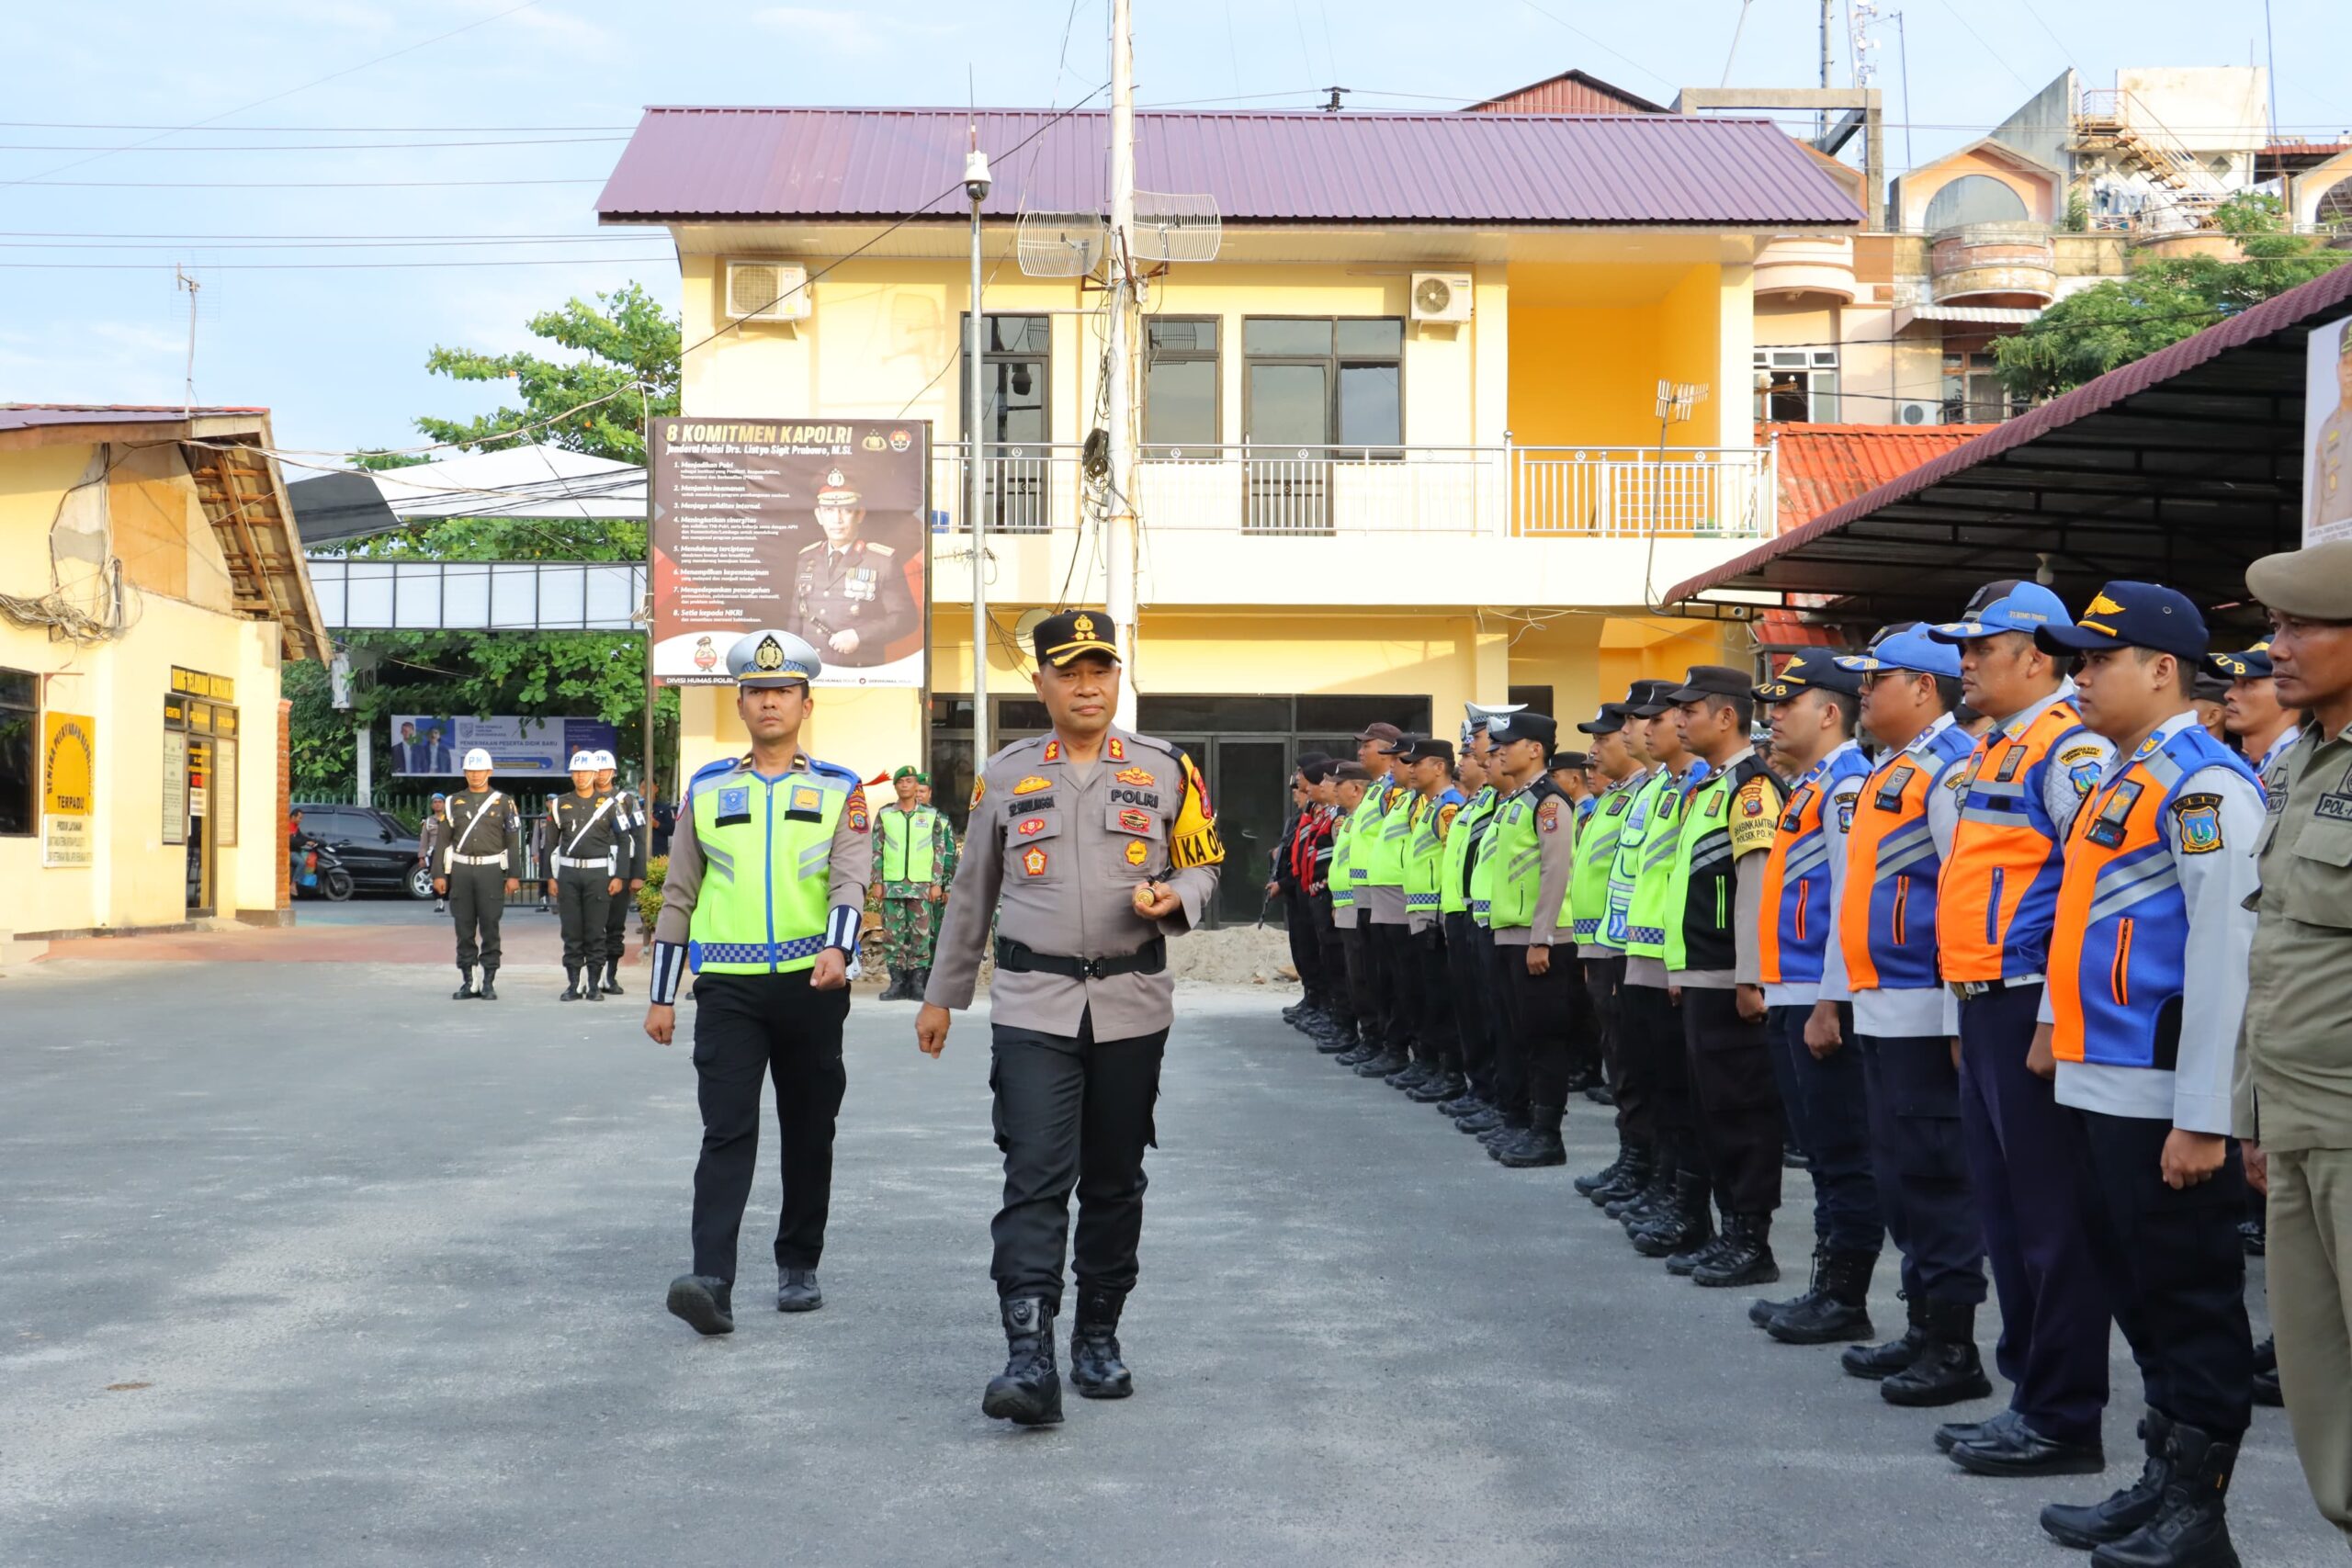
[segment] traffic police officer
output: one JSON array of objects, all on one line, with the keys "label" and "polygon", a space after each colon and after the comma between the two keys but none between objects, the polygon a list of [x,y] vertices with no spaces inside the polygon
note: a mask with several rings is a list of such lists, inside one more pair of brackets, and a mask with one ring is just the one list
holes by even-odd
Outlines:
[{"label": "traffic police officer", "polygon": [[1487,963],[1470,906],[1474,855],[1498,796],[1494,785],[1486,738],[1487,720],[1471,704],[1472,716],[1464,726],[1464,751],[1456,769],[1457,787],[1469,792],[1443,841],[1440,869],[1440,918],[1446,962],[1445,985],[1450,994],[1463,1079],[1461,1093],[1438,1102],[1442,1113],[1459,1120],[1489,1105],[1492,1085],[1491,1017],[1496,1000],[1488,994]]},{"label": "traffic police officer", "polygon": [[2031,1069],[2055,1081],[2055,1100],[2070,1111],[2090,1256],[2143,1376],[2146,1461],[2140,1482],[2095,1506],[2045,1507],[2042,1527],[2064,1544],[2098,1549],[2101,1563],[2187,1565],[2232,1562],[2224,1503],[2238,1443],[2250,1422],[2253,1349],[2244,1300],[2244,1255],[2236,1229],[2245,1203],[2239,1149],[2227,1139],[2234,1050],[2244,1014],[2256,882],[2255,846],[2263,818],[2261,789],[2248,764],[2202,728],[2188,696],[2209,637],[2197,607],[2176,590],[2129,581],[2108,582],[2077,625],[2042,626],[2037,641],[2054,656],[2081,656],[2076,702],[2086,726],[2110,741],[2115,753],[2069,830]]},{"label": "traffic police officer", "polygon": [[892,547],[859,536],[864,518],[861,497],[840,468],[830,469],[817,497],[815,514],[823,537],[802,548],[797,563],[789,629],[819,647],[835,667],[869,667],[886,662],[888,645],[916,627],[919,618],[906,582],[905,566]]},{"label": "traffic police officer", "polygon": [[1340,761],[1332,770],[1332,803],[1336,816],[1331,830],[1328,879],[1330,918],[1340,957],[1339,1050],[1331,1053],[1342,1065],[1352,1066],[1374,1033],[1369,1022],[1369,981],[1364,973],[1363,941],[1358,926],[1351,862],[1355,839],[1353,824],[1371,783],[1370,773],[1357,761]]},{"label": "traffic police officer", "polygon": [[1928,636],[1959,646],[1965,701],[1995,721],[1969,761],[1952,849],[1941,871],[1936,918],[1940,973],[1957,990],[1964,1139],[2003,1319],[1996,1361],[2013,1385],[2009,1412],[1985,1422],[1940,1427],[1938,1439],[1960,1466],[1981,1474],[2094,1473],[2105,1465],[2099,1422],[2108,1393],[2109,1303],[2087,1248],[2071,1117],[2027,1065],[2043,987],[2068,829],[2110,754],[2109,744],[2083,726],[2060,666],[2034,639],[2040,628],[2070,620],[2056,595],[2035,583],[2001,581],[1978,591],[1961,621],[1930,626]]},{"label": "traffic police officer", "polygon": [[1414,795],[1409,805],[1404,883],[1408,934],[1408,950],[1416,968],[1418,1010],[1416,1032],[1421,1055],[1415,1068],[1393,1081],[1417,1104],[1452,1100],[1466,1088],[1451,974],[1444,941],[1442,885],[1446,847],[1458,822],[1464,796],[1453,784],[1455,747],[1442,739],[1419,739],[1406,760]]},{"label": "traffic police officer", "polygon": [[763,1079],[775,1080],[784,1195],[775,1247],[780,1312],[808,1312],[823,1304],[817,1276],[829,1211],[835,1122],[843,1093],[842,1029],[850,1006],[846,967],[854,954],[873,858],[866,801],[856,772],[811,758],[798,743],[822,660],[802,638],[783,630],[760,630],[739,638],[726,656],[751,750],[702,767],[690,780],[678,814],[653,945],[646,1033],[663,1046],[673,1042],[676,996],[689,969],[695,973],[694,1057],[704,1131],[693,1196],[693,1270],[670,1285],[668,1309],[705,1335],[730,1332],[739,1232],[756,1167]]},{"label": "traffic police officer", "polygon": [[628,919],[635,906],[634,895],[646,885],[651,822],[641,800],[631,791],[614,788],[617,763],[612,751],[600,750],[596,751],[598,790],[614,799],[614,816],[621,840],[616,865],[622,872],[626,886],[610,899],[605,926],[604,992],[610,995],[621,995],[616,971],[627,951]]},{"label": "traffic police officer", "polygon": [[896,801],[876,813],[876,884],[879,896],[881,923],[878,958],[888,970],[890,979],[879,1000],[917,1000],[922,995],[937,931],[935,912],[956,871],[956,848],[952,828],[941,812],[918,801],[921,774],[912,765],[901,765],[891,777]]},{"label": "traffic police officer", "polygon": [[2234,1097],[2234,1131],[2259,1143],[2268,1191],[2267,1273],[2279,1378],[2305,1478],[2322,1515],[2352,1539],[2352,1066],[2345,1024],[2352,1005],[2352,542],[2332,541],[2258,559],[2247,571],[2248,589],[2272,616],[2269,651],[2279,702],[2311,714],[2291,748],[2270,772],[2267,828],[2260,850],[2258,923],[2249,960],[2249,998]]},{"label": "traffic police officer", "polygon": [[1566,1164],[1561,1128],[1568,1089],[1570,1037],[1577,1025],[1577,973],[1567,906],[1577,824],[1572,802],[1551,778],[1547,764],[1556,739],[1556,721],[1550,716],[1525,710],[1490,720],[1488,730],[1505,791],[1488,836],[1492,863],[1489,919],[1498,957],[1506,1036],[1522,1067],[1527,1122],[1515,1137],[1490,1145],[1491,1155],[1507,1168],[1524,1168]]},{"label": "traffic police officer", "polygon": [[[484,748],[472,748],[460,760],[466,787],[449,798],[446,837],[433,867],[436,893],[445,897],[453,913],[457,934],[457,963],[462,980],[452,999],[495,999],[494,978],[502,961],[501,924],[505,897],[519,889],[521,839],[518,809],[503,794],[489,787],[493,760]],[[475,990],[471,972],[478,962],[482,971],[480,990]]]},{"label": "traffic police officer", "polygon": [[1779,1269],[1770,1246],[1770,1221],[1780,1201],[1785,1122],[1773,1075],[1765,1030],[1759,935],[1765,863],[1784,802],[1782,788],[1752,747],[1753,688],[1748,673],[1727,666],[1697,666],[1668,697],[1685,746],[1708,764],[1708,774],[1687,796],[1667,904],[1666,964],[1669,985],[1679,992],[1694,1115],[1708,1177],[1724,1219],[1721,1233],[1712,1244],[1695,1244],[1668,1258],[1668,1268],[1705,1287],[1730,1287],[1777,1280]]},{"label": "traffic police officer", "polygon": [[600,1000],[610,901],[622,893],[621,835],[613,797],[596,792],[597,753],[582,749],[570,758],[573,792],[549,799],[548,817],[552,870],[548,890],[558,900],[568,985],[560,998]]},{"label": "traffic police officer", "polygon": [[1406,777],[1407,760],[1419,737],[1400,732],[1381,744],[1368,766],[1387,771],[1385,777],[1376,777],[1377,810],[1359,845],[1357,891],[1379,1006],[1385,1016],[1382,1047],[1377,1055],[1357,1066],[1357,1076],[1390,1079],[1416,1065],[1419,1019],[1420,974],[1412,962],[1403,883],[1413,792]]},{"label": "traffic police officer", "polygon": [[1173,1010],[1165,941],[1193,929],[1215,895],[1224,852],[1197,769],[1176,747],[1114,727],[1121,671],[1107,616],[1080,609],[1046,617],[1035,629],[1035,688],[1054,725],[1050,735],[1013,742],[988,760],[976,783],[966,852],[949,896],[933,972],[915,1028],[921,1049],[935,1057],[945,1046],[951,1010],[969,1007],[993,919],[996,968],[991,993],[993,1120],[1005,1167],[1004,1202],[993,1224],[995,1278],[1010,1359],[984,1393],[983,1413],[1026,1426],[1059,1421],[1061,1394],[1052,1328],[1061,1299],[1070,1192],[1080,1190],[1074,1260],[1079,1299],[1072,1330],[1071,1377],[1082,1396],[1118,1399],[1133,1392],[1115,1334],[1124,1302],[1136,1279],[1147,1147],[1155,1142],[1153,1107]]},{"label": "traffic police officer", "polygon": [[[1363,796],[1348,816],[1342,829],[1347,848],[1347,872],[1358,958],[1355,974],[1363,983],[1357,995],[1361,1040],[1358,1049],[1336,1058],[1341,1066],[1356,1070],[1389,1055],[1396,998],[1394,974],[1374,935],[1372,911],[1375,902],[1370,881],[1380,859],[1380,840],[1393,787],[1388,748],[1401,740],[1402,733],[1396,726],[1376,721],[1356,736],[1358,764],[1368,775]],[[1383,1076],[1406,1065],[1401,1055],[1380,1070]],[[1401,918],[1401,886],[1396,891]]]},{"label": "traffic police officer", "polygon": [[1769,712],[1775,754],[1792,770],[1792,783],[1766,860],[1758,930],[1768,1037],[1788,1117],[1808,1158],[1815,1195],[1815,1269],[1809,1290],[1791,1301],[1753,1306],[1750,1318],[1782,1343],[1818,1344],[1873,1337],[1866,1299],[1884,1233],[1869,1151],[1869,1121],[1862,1066],[1848,1043],[1852,1017],[1843,999],[1842,954],[1831,942],[1846,868],[1846,840],[1869,764],[1852,737],[1861,678],[1838,665],[1826,649],[1800,651],[1753,694]]},{"label": "traffic police officer", "polygon": [[1590,739],[1592,764],[1602,784],[1579,834],[1570,887],[1571,933],[1577,945],[1615,1115],[1619,1154],[1606,1168],[1574,1179],[1577,1190],[1598,1203],[1640,1192],[1650,1175],[1652,1130],[1642,1085],[1628,1085],[1617,1011],[1624,965],[1623,949],[1606,931],[1609,872],[1616,855],[1625,818],[1646,772],[1646,752],[1630,740],[1624,703],[1605,703],[1595,717],[1577,727]]},{"label": "traffic police officer", "polygon": [[1836,926],[1840,975],[1850,997],[1853,1045],[1866,1076],[1873,1174],[1885,1227],[1902,1257],[1901,1283],[1909,1319],[1904,1336],[1880,1345],[1850,1347],[1840,1359],[1848,1374],[1878,1382],[1882,1398],[1899,1406],[1939,1406],[1990,1393],[1974,1337],[1974,1314],[1985,1298],[1983,1229],[1970,1185],[1960,1114],[1954,998],[1939,982],[1936,947],[1939,877],[1956,831],[1965,770],[1976,740],[1953,719],[1962,668],[1955,649],[1908,626],[1880,636],[1866,654],[1838,661],[1862,676],[1861,721],[1882,749],[1881,761],[1861,785],[1847,842]]}]

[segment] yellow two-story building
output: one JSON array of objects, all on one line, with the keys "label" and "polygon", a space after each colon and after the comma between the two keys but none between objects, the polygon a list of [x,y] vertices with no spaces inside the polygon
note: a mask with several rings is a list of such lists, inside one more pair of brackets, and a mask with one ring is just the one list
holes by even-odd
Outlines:
[{"label": "yellow two-story building", "polygon": [[[1292,757],[1377,718],[1451,734],[1464,701],[1517,698],[1578,718],[1631,678],[1745,652],[1745,634],[1649,614],[1660,590],[1772,532],[1775,476],[1752,425],[1755,262],[1769,243],[1849,237],[1863,219],[1850,190],[1768,122],[1664,116],[1142,113],[1136,122],[1139,246],[1182,258],[1151,265],[1136,355],[1139,727],[1191,745],[1228,808],[1278,813]],[[1099,112],[659,108],[649,111],[599,200],[605,223],[665,226],[680,254],[684,318],[684,411],[688,417],[928,420],[934,434],[929,690],[824,693],[814,746],[870,773],[915,755],[927,738],[944,803],[968,786],[973,562],[962,490],[964,442],[980,441],[993,736],[1035,729],[1024,626],[1053,606],[1102,600],[1102,535],[1083,474],[1086,438],[1105,424],[1106,321],[1100,254],[1108,128]],[[971,238],[963,165],[975,137],[994,165],[981,216],[986,326],[981,418],[968,418],[964,349]],[[686,765],[734,744],[723,692],[685,691]],[[1698,400],[1662,421],[1660,382],[1697,386]]]}]

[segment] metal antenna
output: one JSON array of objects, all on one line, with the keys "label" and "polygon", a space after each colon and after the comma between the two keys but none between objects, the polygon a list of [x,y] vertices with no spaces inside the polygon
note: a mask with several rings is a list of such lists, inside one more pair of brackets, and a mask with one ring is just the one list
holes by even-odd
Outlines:
[{"label": "metal antenna", "polygon": [[1324,112],[1338,112],[1343,109],[1343,94],[1352,90],[1340,85],[1331,85],[1324,89],[1329,96],[1329,100],[1321,107]]},{"label": "metal antenna", "polygon": [[175,290],[184,289],[188,297],[188,330],[185,373],[184,400],[184,418],[191,418],[194,401],[193,377],[198,314],[198,292],[201,286],[198,280],[187,275],[183,267],[175,265]]}]

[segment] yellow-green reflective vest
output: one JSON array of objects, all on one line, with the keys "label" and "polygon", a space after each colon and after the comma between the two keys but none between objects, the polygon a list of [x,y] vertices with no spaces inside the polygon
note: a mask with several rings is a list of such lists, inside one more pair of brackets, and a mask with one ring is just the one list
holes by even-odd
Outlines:
[{"label": "yellow-green reflective vest", "polygon": [[936,875],[934,854],[939,817],[934,807],[920,804],[910,813],[888,806],[876,814],[878,842],[875,875],[876,883],[932,883]]},{"label": "yellow-green reflective vest", "polygon": [[1486,838],[1492,847],[1488,924],[1496,931],[1532,927],[1542,876],[1537,813],[1544,799],[1558,794],[1547,780],[1516,793],[1499,805]]},{"label": "yellow-green reflective vest", "polygon": [[1403,786],[1385,783],[1379,785],[1382,806],[1367,829],[1367,841],[1359,844],[1359,864],[1364,872],[1358,884],[1402,888],[1407,847],[1411,826],[1411,805],[1416,796]]},{"label": "yellow-green reflective vest", "polygon": [[1664,959],[1666,949],[1666,912],[1674,856],[1679,845],[1681,791],[1672,773],[1661,766],[1638,794],[1621,833],[1617,857],[1610,874],[1604,939],[1632,956]]},{"label": "yellow-green reflective vest", "polygon": [[1611,786],[1583,822],[1567,900],[1568,923],[1579,946],[1612,947],[1602,932],[1610,874],[1635,790]]},{"label": "yellow-green reflective vest", "polygon": [[1416,795],[1408,808],[1409,824],[1403,882],[1407,914],[1434,917],[1440,913],[1440,874],[1444,845],[1452,829],[1458,825],[1458,814],[1463,798],[1458,789],[1448,788],[1433,800]]},{"label": "yellow-green reflective vest", "polygon": [[1464,913],[1469,908],[1468,878],[1472,866],[1469,852],[1479,823],[1492,811],[1495,800],[1493,786],[1485,786],[1460,809],[1443,843],[1439,869],[1441,914]]},{"label": "yellow-green reflective vest", "polygon": [[[1334,827],[1332,852],[1327,875],[1327,886],[1334,912],[1351,912],[1354,906],[1353,882],[1351,869],[1353,818],[1351,814],[1341,818]],[[1352,925],[1351,916],[1338,921],[1340,925]]]},{"label": "yellow-green reflective vest", "polygon": [[812,761],[811,767],[767,779],[744,767],[695,780],[690,811],[707,865],[690,927],[689,963],[698,974],[778,974],[811,968],[825,942],[831,843],[854,785],[846,771]]},{"label": "yellow-green reflective vest", "polygon": [[1367,784],[1358,806],[1348,817],[1341,830],[1350,844],[1348,881],[1352,892],[1361,895],[1370,880],[1374,850],[1382,820],[1382,805],[1385,792],[1383,784],[1377,782]]}]

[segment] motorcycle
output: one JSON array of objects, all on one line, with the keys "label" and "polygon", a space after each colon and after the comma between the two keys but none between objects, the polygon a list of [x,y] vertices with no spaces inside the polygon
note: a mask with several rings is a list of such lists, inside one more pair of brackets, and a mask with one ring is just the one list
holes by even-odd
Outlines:
[{"label": "motorcycle", "polygon": [[301,842],[300,870],[294,880],[294,890],[298,896],[322,897],[337,903],[352,897],[355,886],[352,874],[342,863],[332,846],[317,839],[306,839]]}]

